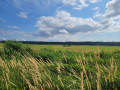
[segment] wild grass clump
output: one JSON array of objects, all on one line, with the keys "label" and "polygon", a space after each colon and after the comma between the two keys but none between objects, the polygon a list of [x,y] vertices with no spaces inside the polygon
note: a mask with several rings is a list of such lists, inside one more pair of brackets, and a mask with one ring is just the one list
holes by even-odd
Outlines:
[{"label": "wild grass clump", "polygon": [[20,42],[16,41],[6,41],[7,42],[4,42],[3,48],[2,50],[1,48],[0,55],[2,58],[3,59],[8,59],[8,60],[12,59],[13,56],[18,59],[21,59],[23,57],[21,56],[28,55],[28,53],[31,55],[33,55],[34,52],[33,51],[29,46],[22,46],[24,45]]},{"label": "wild grass clump", "polygon": [[16,59],[12,59],[10,62],[6,62],[5,60],[0,59],[0,84],[0,89],[36,89],[40,90],[49,89],[53,89],[51,90],[57,89],[61,90],[62,89],[76,89],[97,90],[109,89],[112,90],[117,89],[119,90],[120,86],[119,87],[120,83],[119,80],[120,74],[116,63],[114,63],[114,59],[112,58],[111,57],[110,64],[106,65],[96,63],[98,62],[92,62],[95,64],[91,67],[90,68],[90,64],[87,65],[87,63],[83,64],[84,63],[81,59],[81,63],[71,64],[62,63],[61,61],[51,62],[43,62],[41,58],[39,61],[36,61],[32,56],[30,57],[24,57],[24,59],[22,60],[16,61]]}]

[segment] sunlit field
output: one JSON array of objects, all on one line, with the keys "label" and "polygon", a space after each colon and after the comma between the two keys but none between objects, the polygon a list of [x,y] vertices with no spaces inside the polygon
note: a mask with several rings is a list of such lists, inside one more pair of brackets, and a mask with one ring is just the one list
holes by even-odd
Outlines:
[{"label": "sunlit field", "polygon": [[[100,51],[111,52],[118,50],[120,50],[120,46],[91,46],[87,45],[89,46],[85,45],[73,45],[69,46],[59,45],[39,45],[29,44],[30,47],[35,50],[39,50],[43,48],[46,48],[56,50],[70,51],[79,52],[85,52],[83,53],[88,52],[92,52],[100,50]],[[1,42],[0,44],[0,48],[3,48],[3,44]],[[24,45],[26,45],[25,43]]]},{"label": "sunlit field", "polygon": [[23,90],[21,89],[28,90],[28,89],[35,90],[119,90],[120,88],[120,47],[104,46],[77,46],[47,45],[24,45],[21,43],[14,41],[6,41],[3,46],[1,43],[0,54],[0,90],[11,90],[18,89]]},{"label": "sunlit field", "polygon": [[47,48],[57,50],[65,50],[63,51],[67,50],[77,52],[91,52],[101,50],[99,51],[111,52],[116,50],[120,50],[120,46],[90,46],[76,45],[67,46],[61,45],[30,45],[31,47],[32,48],[36,50],[38,50],[42,48]]}]

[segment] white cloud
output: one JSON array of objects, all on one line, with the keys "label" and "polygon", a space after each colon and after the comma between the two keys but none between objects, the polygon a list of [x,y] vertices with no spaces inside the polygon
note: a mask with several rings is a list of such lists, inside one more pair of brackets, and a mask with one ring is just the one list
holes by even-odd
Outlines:
[{"label": "white cloud", "polygon": [[63,4],[68,4],[73,6],[77,4],[76,1],[78,0],[63,0]]},{"label": "white cloud", "polygon": [[120,17],[120,0],[113,0],[109,1],[106,5],[106,9],[104,14],[102,14],[98,13],[98,12],[94,14],[94,17],[98,17],[98,16],[103,18],[104,19],[110,19],[114,20],[115,19],[119,19]]},{"label": "white cloud", "polygon": [[104,19],[100,21],[101,26],[102,24],[102,28],[104,31],[102,32],[111,32],[116,31],[114,32],[119,31],[114,28],[118,27],[119,24],[117,24],[119,23],[112,20]]},{"label": "white cloud", "polygon": [[102,19],[103,17],[102,13],[101,15],[99,11],[98,10],[95,14],[94,12],[93,18],[97,18]]},{"label": "white cloud", "polygon": [[68,34],[68,33],[70,34],[74,34],[79,32],[83,33],[94,32],[98,30],[98,28],[99,30],[101,25],[90,18],[86,19],[73,17],[67,12],[63,11],[59,11],[57,12],[55,17],[46,17],[44,16],[39,18],[38,21],[37,21],[35,26],[39,28],[39,32],[35,34],[38,36],[48,37],[52,37],[59,34],[63,33]]},{"label": "white cloud", "polygon": [[34,39],[34,36],[33,38],[32,33],[28,32],[17,31],[13,30],[5,30],[0,28],[0,40],[4,40],[2,39],[5,38],[8,40],[22,40],[23,39],[30,40]]},{"label": "white cloud", "polygon": [[15,26],[8,26],[8,28],[17,29],[21,27]]},{"label": "white cloud", "polygon": [[103,14],[104,18],[110,18],[112,19],[119,18],[120,18],[120,0],[113,0],[109,1],[106,5],[106,9],[107,9],[104,15]]},{"label": "white cloud", "polygon": [[[109,19],[101,18],[101,21],[97,22],[90,18],[83,19],[83,18],[72,17],[69,12],[63,11],[57,11],[56,15],[54,17],[50,16],[45,17],[45,16],[40,17],[37,21],[35,26],[38,27],[38,32],[33,36],[44,37],[52,37],[57,36],[63,34],[72,35],[76,35],[78,33],[92,33],[99,32],[97,33],[106,32],[115,32],[119,31],[120,23],[120,22],[116,21],[110,19],[109,21]],[[94,17],[100,18],[103,15],[98,13],[100,12],[98,12],[97,11],[96,16],[94,14]]]},{"label": "white cloud", "polygon": [[19,14],[15,14],[19,17],[25,19],[29,18],[28,17],[26,12],[20,12]]},{"label": "white cloud", "polygon": [[108,31],[107,32],[119,31],[120,29],[119,30],[120,23],[119,19],[120,21],[120,0],[112,0],[110,1],[106,4],[106,9],[104,14],[100,14],[99,12],[96,12],[93,17],[95,18],[99,18],[102,20],[99,22],[102,26],[102,30],[103,28],[104,32]]},{"label": "white cloud", "polygon": [[59,30],[59,32],[63,34],[68,34],[68,32],[64,29]]},{"label": "white cloud", "polygon": [[92,3],[96,3],[102,0],[91,0],[88,2]]},{"label": "white cloud", "polygon": [[73,9],[80,10],[84,8],[84,7],[88,7],[88,4],[86,4],[86,0],[63,0],[63,4],[70,5],[74,6],[73,7]]},{"label": "white cloud", "polygon": [[85,3],[81,3],[81,5],[76,5],[78,6],[73,7],[73,9],[80,10],[84,8],[84,7],[88,7],[89,5]]},{"label": "white cloud", "polygon": [[96,7],[91,10],[95,10],[95,11],[100,9],[98,8],[100,7]]},{"label": "white cloud", "polygon": [[78,10],[80,10],[86,7],[88,7],[90,3],[94,3],[93,4],[98,2],[102,0],[62,0],[63,4],[69,5],[73,6],[73,9]]}]

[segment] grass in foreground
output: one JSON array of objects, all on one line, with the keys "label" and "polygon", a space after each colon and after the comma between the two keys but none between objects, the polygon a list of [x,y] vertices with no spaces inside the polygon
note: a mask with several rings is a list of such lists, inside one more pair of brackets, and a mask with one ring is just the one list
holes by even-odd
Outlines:
[{"label": "grass in foreground", "polygon": [[104,65],[103,63],[99,63],[98,61],[94,62],[90,56],[90,60],[86,60],[84,56],[84,60],[80,59],[76,59],[76,63],[72,64],[67,64],[67,60],[66,59],[66,63],[64,63],[60,61],[50,62],[52,61],[46,62],[44,62],[41,58],[39,61],[34,59],[33,57],[24,57],[24,59],[20,61],[17,61],[13,56],[13,59],[8,62],[1,59],[0,60],[0,83],[0,89],[36,89],[41,90],[50,89],[54,90],[55,89],[59,90],[74,89],[74,90],[79,89],[93,90],[110,89],[110,90],[115,89],[120,89],[120,74],[118,70],[117,64],[115,63],[113,58],[111,59],[109,64]]},{"label": "grass in foreground", "polygon": [[[28,54],[20,55],[20,57],[18,57],[21,52],[21,50],[17,51],[11,47],[11,49],[16,52],[11,54],[11,58],[5,58],[1,57],[0,60],[0,89],[4,90],[5,89],[21,89],[44,90],[48,89],[55,90],[75,90],[79,89],[84,90],[104,90],[102,89],[111,90],[120,89],[120,63],[119,58],[120,52],[118,51],[117,51],[112,54],[105,53],[103,52],[88,53],[82,54],[84,53],[79,53],[63,51],[56,51],[47,49],[43,49],[35,54],[35,50],[34,53],[30,53],[30,50],[27,51]],[[12,45],[18,45],[13,43]],[[18,54],[13,55],[15,54],[14,53],[20,53]],[[26,49],[24,48],[24,50],[28,50]],[[4,54],[9,54],[7,53],[6,53]]]}]

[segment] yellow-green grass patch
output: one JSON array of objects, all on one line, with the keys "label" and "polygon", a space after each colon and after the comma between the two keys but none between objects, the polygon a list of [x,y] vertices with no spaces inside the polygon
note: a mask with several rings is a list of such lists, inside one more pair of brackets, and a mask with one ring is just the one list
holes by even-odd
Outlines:
[{"label": "yellow-green grass patch", "polygon": [[92,46],[78,45],[65,46],[61,45],[30,45],[31,47],[32,48],[36,50],[39,50],[43,48],[47,48],[57,50],[64,50],[65,51],[66,50],[78,52],[89,52],[98,51],[102,51],[111,52],[116,50],[120,50],[120,46]]},{"label": "yellow-green grass patch", "polygon": [[0,48],[3,48],[3,44],[1,42],[0,44]]}]

